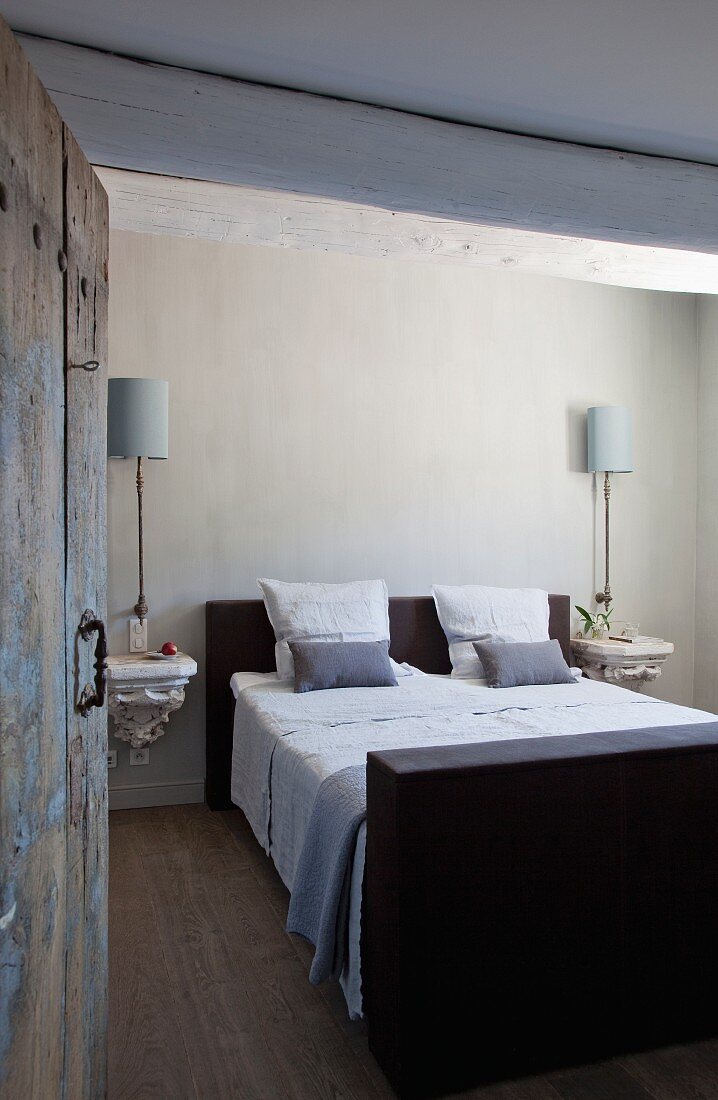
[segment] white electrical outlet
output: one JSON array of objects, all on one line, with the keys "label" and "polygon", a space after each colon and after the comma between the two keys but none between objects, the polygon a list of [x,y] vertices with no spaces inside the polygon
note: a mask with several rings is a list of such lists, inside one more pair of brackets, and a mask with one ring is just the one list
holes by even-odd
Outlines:
[{"label": "white electrical outlet", "polygon": [[130,652],[146,652],[148,643],[147,638],[147,618],[140,622],[139,618],[130,618],[129,623],[129,646]]},{"label": "white electrical outlet", "polygon": [[117,767],[117,750],[107,750],[107,765],[108,769],[115,768]]},{"label": "white electrical outlet", "polygon": [[145,765],[149,764],[149,747],[143,748],[134,748],[130,750],[130,765],[135,766]]}]

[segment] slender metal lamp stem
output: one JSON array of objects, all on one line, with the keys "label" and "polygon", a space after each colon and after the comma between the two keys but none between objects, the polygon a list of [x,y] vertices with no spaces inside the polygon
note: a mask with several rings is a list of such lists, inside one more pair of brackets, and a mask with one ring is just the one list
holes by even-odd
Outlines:
[{"label": "slender metal lamp stem", "polygon": [[136,483],[138,502],[138,525],[139,547],[139,593],[138,600],[134,608],[135,612],[142,623],[147,615],[148,607],[144,592],[143,542],[143,496],[144,480],[142,464],[142,458],[138,456],[137,465]]},{"label": "slender metal lamp stem", "polygon": [[596,593],[595,599],[598,604],[603,604],[607,612],[612,601],[612,597],[610,585],[610,552],[609,548],[610,516],[610,497],[611,493],[610,474],[606,470],[604,481],[605,515],[605,587],[603,592]]}]

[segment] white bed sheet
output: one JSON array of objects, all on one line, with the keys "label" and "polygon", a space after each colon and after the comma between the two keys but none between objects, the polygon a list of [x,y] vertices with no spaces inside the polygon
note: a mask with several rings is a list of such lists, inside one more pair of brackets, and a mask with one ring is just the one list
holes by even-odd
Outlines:
[{"label": "white bed sheet", "polygon": [[[453,744],[563,734],[574,734],[711,721],[714,715],[653,699],[616,686],[585,679],[576,684],[489,690],[482,681],[426,676],[400,678],[397,688],[336,689],[296,695],[290,682],[278,680],[276,674],[236,673],[231,680],[236,699],[231,790],[233,800],[243,811],[290,892],[317,790],[325,778],[343,768],[365,762],[367,751],[423,745]],[[357,841],[350,899],[349,956],[341,979],[351,1017],[361,1016],[360,947],[361,890],[366,831],[363,825]]]}]

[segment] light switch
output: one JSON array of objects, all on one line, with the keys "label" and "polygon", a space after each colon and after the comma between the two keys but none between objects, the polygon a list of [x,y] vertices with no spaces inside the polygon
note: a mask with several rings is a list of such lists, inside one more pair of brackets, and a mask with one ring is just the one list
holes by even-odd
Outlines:
[{"label": "light switch", "polygon": [[129,644],[130,652],[147,652],[147,618],[141,623],[139,618],[130,618],[129,623]]}]

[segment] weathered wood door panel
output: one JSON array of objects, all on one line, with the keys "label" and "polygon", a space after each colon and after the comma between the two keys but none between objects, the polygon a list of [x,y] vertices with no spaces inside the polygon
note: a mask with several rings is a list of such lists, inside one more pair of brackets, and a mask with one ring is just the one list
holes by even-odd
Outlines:
[{"label": "weathered wood door panel", "polygon": [[[64,127],[66,292],[66,360],[73,368],[66,370],[66,515],[67,553],[66,590],[68,787],[67,886],[67,972],[65,1040],[65,1097],[101,1096],[106,1064],[106,970],[96,964],[107,957],[107,784],[106,780],[107,710],[94,708],[83,718],[76,705],[84,684],[94,678],[93,659],[96,637],[84,642],[76,629],[85,608],[106,619],[106,527],[105,506],[106,460],[108,219],[106,195],[68,128]],[[76,365],[89,362],[94,366],[89,372]]]},{"label": "weathered wood door panel", "polygon": [[66,779],[64,629],[64,391],[63,280],[57,257],[63,243],[62,123],[11,35],[2,24],[0,179],[3,189],[0,216],[0,550],[2,594],[0,614],[1,671],[0,676],[0,924],[0,1056],[5,1068],[0,1087],[9,1097],[54,1097],[53,1086],[62,1077],[63,1049],[57,1038],[63,1031],[66,888]]},{"label": "weathered wood door panel", "polygon": [[[107,218],[104,195],[5,23],[0,19],[0,614],[0,1095],[25,1100],[100,1098],[105,1092],[106,892],[105,712],[83,719],[76,710],[77,688],[92,677],[92,647],[78,638],[77,626],[85,606],[104,613],[105,573],[104,514]],[[66,357],[95,358],[103,363],[97,374],[65,370]],[[65,273],[65,254],[74,257]],[[70,284],[75,269],[77,295]]]}]

